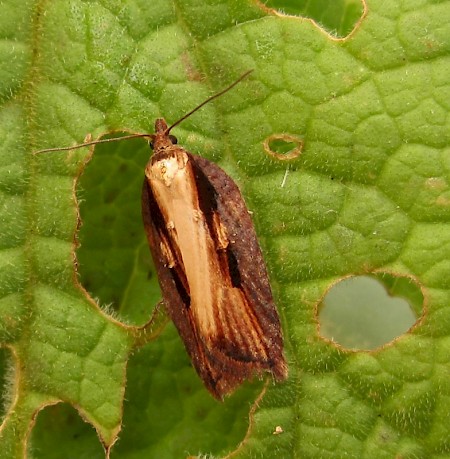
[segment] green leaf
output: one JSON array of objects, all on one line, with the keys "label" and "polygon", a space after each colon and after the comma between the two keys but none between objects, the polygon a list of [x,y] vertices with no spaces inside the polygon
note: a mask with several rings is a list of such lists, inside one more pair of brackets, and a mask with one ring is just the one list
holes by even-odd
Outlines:
[{"label": "green leaf", "polygon": [[[241,0],[210,1],[126,0],[39,2],[10,0],[2,2],[0,65],[0,338],[5,401],[0,436],[0,457],[104,457],[103,446],[111,457],[168,458],[202,455],[245,457],[359,458],[446,457],[450,452],[449,385],[449,210],[450,8],[448,2],[432,0],[371,0],[359,7],[351,2],[258,3]],[[269,270],[284,333],[290,378],[284,383],[249,382],[221,404],[209,395],[191,366],[175,328],[162,320],[145,329],[160,296],[140,217],[140,192],[144,167],[150,153],[143,140],[98,146],[89,164],[87,149],[32,155],[39,148],[68,146],[115,132],[152,132],[154,119],[162,116],[171,123],[251,68],[250,78],[173,129],[182,146],[217,163],[239,184],[252,215]],[[424,298],[424,304],[411,306],[418,316],[415,326],[395,340],[373,351],[349,350],[319,336],[318,305],[332,286],[346,277],[372,273],[398,278],[403,298]],[[292,159],[280,139],[297,148]],[[414,280],[416,291],[410,291],[404,279]],[[310,14],[312,21],[294,15]]]}]

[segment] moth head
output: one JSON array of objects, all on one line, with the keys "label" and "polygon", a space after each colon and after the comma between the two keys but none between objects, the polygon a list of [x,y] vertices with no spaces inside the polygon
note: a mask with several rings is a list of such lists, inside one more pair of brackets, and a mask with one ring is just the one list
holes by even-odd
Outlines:
[{"label": "moth head", "polygon": [[155,122],[155,135],[162,134],[166,134],[166,131],[168,131],[168,126],[164,118],[157,118]]},{"label": "moth head", "polygon": [[[154,149],[154,145],[155,135],[150,135],[152,136],[148,136],[148,139],[149,145],[152,150]],[[174,145],[178,143],[178,141],[176,137],[172,135],[169,135],[168,138],[170,142]]]},{"label": "moth head", "polygon": [[167,148],[173,145],[177,144],[177,138],[169,133],[170,129],[167,125],[166,121],[162,118],[160,118],[155,121],[155,134],[149,136],[149,145],[152,150],[164,148]]}]

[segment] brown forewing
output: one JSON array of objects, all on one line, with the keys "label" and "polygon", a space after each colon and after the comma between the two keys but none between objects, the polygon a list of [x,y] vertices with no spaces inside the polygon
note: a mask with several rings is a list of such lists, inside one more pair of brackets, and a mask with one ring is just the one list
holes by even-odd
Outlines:
[{"label": "brown forewing", "polygon": [[[186,152],[195,177],[199,205],[211,235],[216,243],[216,252],[210,255],[219,258],[221,270],[217,275],[222,277],[221,282],[229,283],[232,288],[225,290],[231,293],[229,299],[210,306],[213,310],[218,332],[215,336],[209,336],[196,321],[193,313],[189,289],[180,253],[183,248],[176,245],[169,232],[161,210],[157,203],[147,179],[144,180],[142,203],[143,219],[150,247],[157,271],[165,306],[181,337],[196,369],[207,387],[214,396],[220,399],[226,394],[232,392],[242,381],[269,371],[278,379],[286,378],[287,369],[283,353],[283,345],[279,319],[273,300],[267,273],[251,219],[238,187],[222,169],[205,159]],[[177,263],[168,263],[167,252],[162,247],[168,248]]]}]

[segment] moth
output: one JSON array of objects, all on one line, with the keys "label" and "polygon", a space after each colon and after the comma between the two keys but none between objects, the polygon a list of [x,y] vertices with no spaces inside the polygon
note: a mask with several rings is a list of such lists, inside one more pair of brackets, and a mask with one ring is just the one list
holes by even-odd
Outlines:
[{"label": "moth", "polygon": [[276,380],[287,378],[287,366],[283,353],[283,341],[279,317],[274,302],[266,267],[249,212],[237,185],[220,167],[206,159],[186,151],[170,133],[175,126],[207,103],[226,92],[247,76],[248,71],[227,88],[212,96],[169,127],[163,118],[155,120],[155,134],[135,135],[126,137],[145,136],[154,152],[146,165],[142,194],[142,212],[145,231],[158,276],[164,304],[169,316],[174,323],[197,372],[212,395],[219,399],[232,392],[244,381],[255,376],[261,377],[265,372],[271,373]]}]

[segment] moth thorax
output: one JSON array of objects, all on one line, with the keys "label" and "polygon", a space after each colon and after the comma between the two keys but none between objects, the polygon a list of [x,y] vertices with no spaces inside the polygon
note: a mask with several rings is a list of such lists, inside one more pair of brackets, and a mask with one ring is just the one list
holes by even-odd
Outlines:
[{"label": "moth thorax", "polygon": [[149,179],[163,182],[165,186],[170,186],[175,178],[179,177],[185,173],[185,168],[188,161],[187,155],[182,150],[178,149],[175,151],[169,152],[163,156],[165,157],[160,157],[151,162],[146,169],[146,175]]}]

